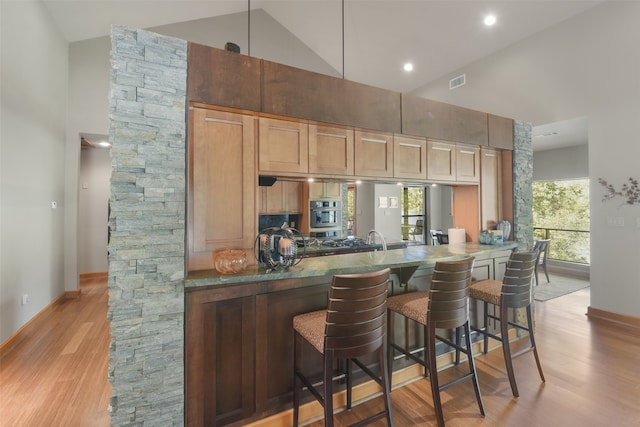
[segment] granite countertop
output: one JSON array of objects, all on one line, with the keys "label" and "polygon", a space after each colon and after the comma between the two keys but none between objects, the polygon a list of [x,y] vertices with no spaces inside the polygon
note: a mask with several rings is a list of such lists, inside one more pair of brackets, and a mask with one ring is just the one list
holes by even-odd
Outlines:
[{"label": "granite countertop", "polygon": [[300,263],[286,270],[279,270],[267,272],[265,268],[257,265],[250,265],[242,272],[231,275],[223,275],[214,270],[207,270],[190,272],[185,281],[185,288],[191,288],[205,286],[248,283],[297,278],[307,278],[339,274],[358,273],[377,270],[382,268],[425,267],[433,266],[437,260],[453,260],[462,258],[466,256],[475,256],[479,258],[488,258],[492,252],[508,251],[518,247],[518,243],[509,241],[501,245],[484,245],[476,243],[466,243],[431,246],[423,245],[397,249],[391,249],[384,253],[382,251],[322,256],[302,259]]}]

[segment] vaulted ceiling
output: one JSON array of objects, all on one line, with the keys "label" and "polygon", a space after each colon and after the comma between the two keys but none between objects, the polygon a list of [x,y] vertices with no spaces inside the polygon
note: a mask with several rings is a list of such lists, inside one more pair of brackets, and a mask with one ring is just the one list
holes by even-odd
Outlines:
[{"label": "vaulted ceiling", "polygon": [[[587,10],[602,1],[562,0],[455,1],[417,0],[252,0],[222,0],[202,1],[180,0],[163,1],[141,0],[120,1],[114,0],[43,0],[64,37],[70,42],[109,35],[112,23],[138,28],[150,28],[211,17],[232,16],[246,31],[246,38],[232,40],[241,46],[242,52],[251,54],[251,47],[264,37],[252,16],[266,13],[326,63],[330,74],[378,87],[401,92],[411,92],[441,77],[455,77],[452,72]],[[489,28],[482,21],[487,14],[496,14],[497,23]],[[414,68],[412,72],[404,72],[403,65],[410,61]],[[547,144],[556,135],[547,135]]]}]

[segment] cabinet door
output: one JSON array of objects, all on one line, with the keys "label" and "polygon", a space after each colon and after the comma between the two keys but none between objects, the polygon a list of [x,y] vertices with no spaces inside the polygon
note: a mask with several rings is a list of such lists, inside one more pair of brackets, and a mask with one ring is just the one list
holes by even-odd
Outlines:
[{"label": "cabinet door", "polygon": [[185,358],[185,402],[186,422],[187,426],[210,427],[226,425],[252,416],[255,412],[255,341],[255,297],[249,294],[255,292],[255,286],[250,284],[244,287],[242,291],[228,287],[221,289],[198,290],[186,293]]},{"label": "cabinet door", "polygon": [[427,163],[428,161],[427,171],[428,179],[433,180],[452,181],[456,181],[456,147],[454,143],[451,143],[442,141],[428,140],[427,143]]},{"label": "cabinet door", "polygon": [[343,175],[352,176],[354,173],[354,131],[350,128],[335,127],[319,124],[309,123],[309,172],[313,174],[320,174]]},{"label": "cabinet door", "polygon": [[259,149],[259,169],[260,173],[283,173],[285,174],[308,173],[308,126],[307,122],[289,121],[260,117],[260,124]]},{"label": "cabinet door", "polygon": [[340,199],[342,196],[342,187],[341,183],[337,182],[313,182],[309,184],[309,200],[322,199],[328,198],[331,199]]},{"label": "cabinet door", "polygon": [[481,227],[486,230],[495,228],[500,218],[500,199],[500,169],[501,157],[499,152],[492,149],[483,148],[481,150]]},{"label": "cabinet door", "polygon": [[377,177],[381,178],[388,177],[393,177],[393,138],[392,134],[382,133],[374,133],[355,129],[355,175]]},{"label": "cabinet door", "polygon": [[271,186],[263,186],[259,187],[260,191],[260,214],[301,213],[301,199],[302,183],[293,181],[277,181]]},{"label": "cabinet door", "polygon": [[474,182],[476,183],[480,181],[480,152],[479,147],[461,145],[457,144],[456,147],[456,180],[459,182]]},{"label": "cabinet door", "polygon": [[250,116],[193,107],[190,112],[189,189],[189,210],[188,229],[189,249],[188,270],[213,269],[212,255],[216,250],[227,247],[243,249],[252,248],[257,226],[255,157],[254,152],[256,132],[254,116]]},{"label": "cabinet door", "polygon": [[283,212],[288,213],[302,213],[302,183],[293,181],[282,181],[282,204]]},{"label": "cabinet door", "polygon": [[394,176],[397,178],[405,178],[422,180],[426,180],[427,176],[427,169],[426,165],[427,157],[427,146],[426,139],[421,139],[395,135],[394,138]]}]

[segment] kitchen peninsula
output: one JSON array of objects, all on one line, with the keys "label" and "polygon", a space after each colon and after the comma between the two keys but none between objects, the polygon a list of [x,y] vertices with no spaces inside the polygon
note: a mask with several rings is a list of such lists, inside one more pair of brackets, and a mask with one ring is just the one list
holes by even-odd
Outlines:
[{"label": "kitchen peninsula", "polygon": [[[188,426],[239,426],[291,408],[293,352],[292,318],[298,314],[326,308],[328,290],[333,274],[366,272],[388,267],[392,270],[390,294],[428,288],[435,261],[457,259],[470,255],[475,257],[474,278],[501,278],[508,256],[517,243],[494,246],[475,244],[479,232],[503,218],[513,222],[513,180],[514,120],[365,85],[189,42],[188,95],[189,120],[187,194],[187,276],[185,284],[185,416]],[[451,213],[455,226],[466,230],[465,243],[438,246],[412,245],[406,248],[305,258],[291,269],[268,272],[252,263],[242,273],[226,276],[213,271],[213,254],[223,248],[243,249],[250,256],[259,228],[259,214],[268,211],[299,213],[302,232],[311,226],[306,210],[311,200],[300,183],[312,180],[323,183],[323,196],[329,193],[326,183],[347,182],[394,183],[421,186],[443,184],[452,186]],[[397,321],[395,336],[420,345],[415,329]],[[319,356],[310,351],[303,356],[311,372],[322,366]],[[261,178],[284,183],[270,189],[260,187]]]},{"label": "kitchen peninsula", "polygon": [[[435,246],[422,245],[384,251],[336,255],[308,258],[288,270],[266,272],[264,268],[252,265],[236,275],[223,275],[211,270],[190,272],[185,282],[186,300],[186,412],[189,425],[200,426],[241,425],[290,408],[292,385],[293,347],[292,318],[297,314],[325,308],[327,303],[327,291],[333,274],[366,272],[388,267],[393,271],[389,287],[391,294],[427,288],[435,262],[439,260],[453,260],[468,256],[475,256],[474,279],[501,278],[510,251],[519,246],[512,241],[501,245],[483,245],[472,243]],[[412,328],[405,334],[403,323],[398,321],[396,336],[414,340],[418,336]],[[305,356],[311,370],[323,364],[311,352]]]}]

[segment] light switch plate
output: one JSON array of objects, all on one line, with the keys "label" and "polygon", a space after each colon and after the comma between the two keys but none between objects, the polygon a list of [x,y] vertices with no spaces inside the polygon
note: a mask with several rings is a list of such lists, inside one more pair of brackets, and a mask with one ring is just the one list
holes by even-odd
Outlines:
[{"label": "light switch plate", "polygon": [[57,202],[55,201],[51,201],[51,207],[52,209],[56,209],[57,207]]}]

